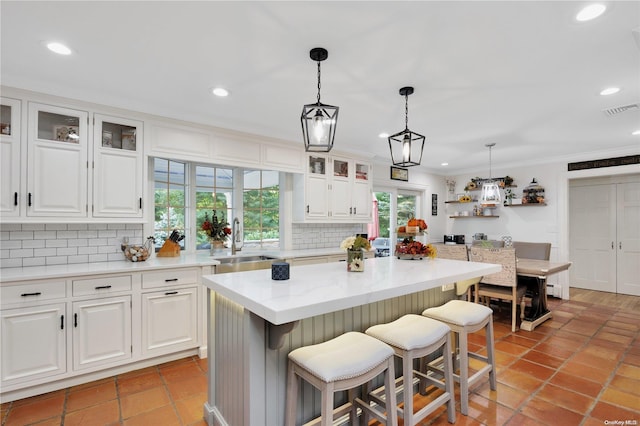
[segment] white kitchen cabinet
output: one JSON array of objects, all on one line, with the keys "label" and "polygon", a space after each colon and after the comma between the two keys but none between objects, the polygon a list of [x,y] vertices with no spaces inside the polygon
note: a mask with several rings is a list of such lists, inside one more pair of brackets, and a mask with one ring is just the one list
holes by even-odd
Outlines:
[{"label": "white kitchen cabinet", "polygon": [[294,222],[310,222],[363,223],[371,221],[372,209],[372,197],[371,166],[367,163],[343,157],[334,157],[315,155],[309,155],[306,174],[294,176]]},{"label": "white kitchen cabinet", "polygon": [[0,100],[0,214],[4,217],[14,217],[19,216],[20,212],[19,204],[20,200],[20,157],[21,103],[19,100],[1,97]]},{"label": "white kitchen cabinet", "polygon": [[161,291],[142,293],[142,355],[154,355],[172,352],[182,349],[192,348],[198,346],[198,287],[175,287]]},{"label": "white kitchen cabinet", "polygon": [[29,117],[27,159],[27,216],[44,217],[86,218],[88,214],[87,196],[88,192],[88,116],[88,112],[29,102]]},{"label": "white kitchen cabinet", "polygon": [[39,306],[32,306],[3,310],[0,316],[1,326],[1,382],[3,387],[16,383],[27,382],[61,375],[67,372],[66,343],[66,331],[65,303],[55,303]]},{"label": "white kitchen cabinet", "polygon": [[143,122],[99,114],[95,114],[93,122],[93,202],[92,213],[93,217],[143,218],[143,213],[143,159],[142,147],[143,135]]},{"label": "white kitchen cabinet", "polygon": [[132,338],[131,295],[126,296],[73,302],[72,306],[73,316],[73,369],[77,370],[125,361],[132,357]]}]

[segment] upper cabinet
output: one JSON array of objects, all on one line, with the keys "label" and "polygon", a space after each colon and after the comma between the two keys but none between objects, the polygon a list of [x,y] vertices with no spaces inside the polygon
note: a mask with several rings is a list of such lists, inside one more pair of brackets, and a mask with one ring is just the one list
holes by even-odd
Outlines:
[{"label": "upper cabinet", "polygon": [[27,159],[27,206],[26,215],[36,217],[57,217],[74,218],[87,217],[88,129],[88,112],[34,103],[29,103],[29,117]]},{"label": "upper cabinet", "polygon": [[294,222],[324,222],[365,223],[371,221],[372,209],[372,194],[371,165],[365,162],[344,157],[308,154],[305,174],[295,175],[294,180]]},{"label": "upper cabinet", "polygon": [[143,130],[142,122],[127,119],[95,114],[93,122],[94,130],[93,143],[93,205],[92,212],[94,217],[142,217],[143,198],[143,156],[142,152]]},{"label": "upper cabinet", "polygon": [[0,214],[3,217],[18,217],[20,212],[19,206],[20,184],[20,147],[21,149],[20,133],[21,101],[8,98],[0,98],[0,166],[2,171],[0,173]]}]

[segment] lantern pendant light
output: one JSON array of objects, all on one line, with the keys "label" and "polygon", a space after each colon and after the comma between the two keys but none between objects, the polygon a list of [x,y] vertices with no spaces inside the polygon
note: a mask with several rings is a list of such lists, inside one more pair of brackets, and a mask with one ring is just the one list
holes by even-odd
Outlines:
[{"label": "lantern pendant light", "polygon": [[399,90],[399,94],[405,97],[405,129],[398,133],[392,135],[388,137],[388,141],[391,154],[391,159],[394,166],[405,167],[420,165],[424,147],[425,137],[408,129],[408,96],[414,92],[414,87],[404,87]]},{"label": "lantern pendant light", "polygon": [[493,206],[499,204],[501,201],[501,194],[500,189],[497,182],[493,181],[492,177],[491,162],[491,151],[493,146],[495,146],[495,143],[489,143],[484,145],[489,148],[489,158],[490,162],[489,173],[489,180],[483,183],[480,199],[480,204],[484,206]]},{"label": "lantern pendant light", "polygon": [[327,59],[328,53],[326,49],[322,48],[315,48],[310,51],[310,58],[317,62],[317,85],[318,91],[316,103],[304,105],[301,116],[301,123],[305,147],[305,151],[310,152],[328,152],[332,149],[334,142],[337,119],[338,117],[339,107],[322,104],[320,100],[321,76],[321,62]]}]

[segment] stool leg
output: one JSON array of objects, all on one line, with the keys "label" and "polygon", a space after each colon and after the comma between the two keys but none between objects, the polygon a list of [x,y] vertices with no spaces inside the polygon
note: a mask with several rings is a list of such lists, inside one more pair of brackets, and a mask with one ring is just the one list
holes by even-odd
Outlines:
[{"label": "stool leg", "polygon": [[291,361],[289,363],[287,373],[287,387],[286,400],[285,423],[286,426],[295,426],[296,411],[297,407],[298,389],[298,379],[295,373],[294,368]]},{"label": "stool leg", "polygon": [[[445,387],[445,391],[450,394],[450,398],[447,404],[448,419],[449,423],[454,423],[456,419],[455,408],[455,389],[453,377],[453,363],[451,357],[443,356],[444,365]],[[446,341],[444,345],[443,354],[451,353],[451,337],[449,333]]]},{"label": "stool leg", "polygon": [[489,374],[490,378],[490,390],[496,390],[497,388],[496,368],[495,359],[494,338],[493,321],[491,317],[486,328],[486,335],[487,357],[488,363],[492,366],[491,370]]},{"label": "stool leg", "polygon": [[468,346],[467,332],[460,332],[459,334],[460,366],[460,370],[459,374],[460,380],[460,385],[461,413],[464,415],[468,415],[468,411],[469,371]]},{"label": "stool leg", "polygon": [[334,389],[334,383],[324,383],[324,389],[321,389],[321,426],[333,426],[333,411]]},{"label": "stool leg", "polygon": [[384,373],[385,389],[386,415],[387,419],[386,426],[397,426],[398,422],[398,414],[395,387],[395,376],[394,357],[390,357],[387,364],[387,368]]},{"label": "stool leg", "polygon": [[403,410],[403,414],[404,424],[413,426],[413,360],[409,357],[407,353],[404,353],[402,357],[403,361],[403,399],[404,403]]}]

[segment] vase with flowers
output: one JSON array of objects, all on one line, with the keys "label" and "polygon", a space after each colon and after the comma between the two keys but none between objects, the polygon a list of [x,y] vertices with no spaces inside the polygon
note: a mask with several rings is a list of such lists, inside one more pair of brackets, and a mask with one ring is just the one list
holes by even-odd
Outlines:
[{"label": "vase with flowers", "polygon": [[360,272],[364,271],[364,250],[371,250],[371,245],[367,239],[359,235],[348,237],[341,242],[340,247],[343,250],[347,251],[347,270],[351,272]]},{"label": "vase with flowers", "polygon": [[218,218],[216,210],[212,210],[211,220],[207,212],[205,215],[205,219],[201,226],[202,232],[203,230],[208,237],[211,245],[211,254],[224,248],[224,243],[232,231],[225,219],[223,214],[219,220]]}]

